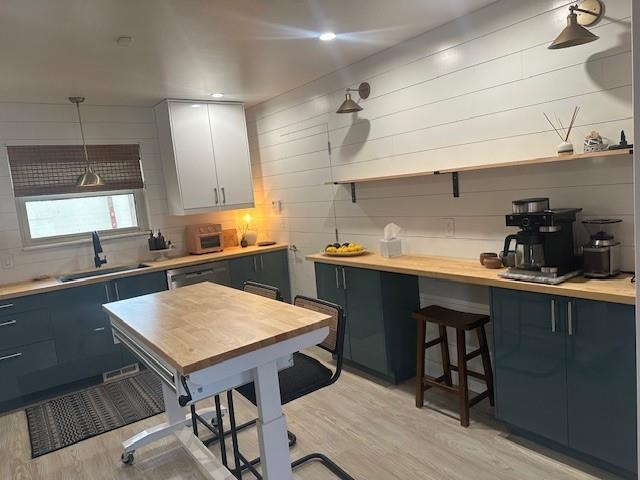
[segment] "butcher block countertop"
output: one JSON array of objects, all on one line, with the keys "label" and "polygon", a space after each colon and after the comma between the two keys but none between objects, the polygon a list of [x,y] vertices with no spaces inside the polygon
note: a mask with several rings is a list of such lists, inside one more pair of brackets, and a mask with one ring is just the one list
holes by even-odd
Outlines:
[{"label": "butcher block countertop", "polygon": [[611,279],[601,280],[578,277],[569,280],[559,285],[549,285],[503,279],[497,275],[506,269],[492,270],[480,265],[478,260],[460,259],[444,257],[407,255],[388,259],[374,253],[367,253],[357,257],[329,257],[322,254],[315,254],[305,257],[309,261],[390,272],[435,278],[463,283],[564,296],[632,305],[635,304],[635,284],[631,282],[631,275],[623,274]]},{"label": "butcher block countertop", "polygon": [[220,285],[206,282],[182,288],[110,303],[103,306],[114,325],[124,330],[164,359],[182,375],[186,375],[221,362],[330,325],[331,316]]},{"label": "butcher block countertop", "polygon": [[[34,280],[0,285],[0,300],[43,293],[85,285],[115,280],[121,278],[188,266],[229,259],[243,256],[270,252],[287,249],[287,244],[276,244],[268,247],[249,246],[245,248],[237,247],[230,247],[221,252],[199,255],[187,255],[160,261],[141,262],[146,267],[76,280],[67,282],[62,282],[57,278],[63,275],[52,276],[43,280]],[[102,269],[106,269],[119,266],[107,264]],[[96,269],[96,273],[100,273],[100,269]]]}]

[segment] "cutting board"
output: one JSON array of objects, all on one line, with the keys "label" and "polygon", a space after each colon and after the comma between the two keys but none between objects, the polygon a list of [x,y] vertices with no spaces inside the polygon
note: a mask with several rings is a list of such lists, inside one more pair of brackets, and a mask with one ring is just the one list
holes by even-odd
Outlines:
[{"label": "cutting board", "polygon": [[222,240],[223,248],[231,247],[235,247],[239,246],[239,243],[236,228],[230,229],[222,229]]}]

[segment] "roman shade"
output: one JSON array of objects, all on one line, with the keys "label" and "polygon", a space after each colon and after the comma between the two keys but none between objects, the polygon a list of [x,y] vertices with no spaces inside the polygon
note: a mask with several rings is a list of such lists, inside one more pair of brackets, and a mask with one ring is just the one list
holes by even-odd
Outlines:
[{"label": "roman shade", "polygon": [[56,145],[8,146],[7,149],[15,197],[78,193],[93,191],[107,191],[143,188],[143,181],[138,144],[117,144],[115,145],[87,145],[87,152],[91,168],[104,179],[105,185],[89,188],[76,186],[76,180],[85,171],[86,163],[82,145]]}]

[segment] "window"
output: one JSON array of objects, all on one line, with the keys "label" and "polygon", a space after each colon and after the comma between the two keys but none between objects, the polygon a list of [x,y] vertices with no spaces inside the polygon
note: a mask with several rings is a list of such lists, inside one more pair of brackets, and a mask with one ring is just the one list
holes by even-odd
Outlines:
[{"label": "window", "polygon": [[[88,232],[97,231],[107,235],[135,234],[148,231],[148,220],[144,195],[144,186],[138,144],[110,144],[106,145],[87,145],[86,150],[80,145],[36,145],[8,146],[7,151],[23,243],[25,247],[69,242],[88,238]],[[89,164],[104,180],[104,185],[93,187],[77,187],[76,180],[87,169],[87,156]]]},{"label": "window", "polygon": [[144,199],[142,190],[132,190],[128,191],[98,192],[83,194],[65,194],[30,197],[21,197],[17,199],[18,209],[24,246],[71,241],[75,239],[86,238],[89,232],[98,231],[107,236],[141,232],[148,230],[148,225]]}]

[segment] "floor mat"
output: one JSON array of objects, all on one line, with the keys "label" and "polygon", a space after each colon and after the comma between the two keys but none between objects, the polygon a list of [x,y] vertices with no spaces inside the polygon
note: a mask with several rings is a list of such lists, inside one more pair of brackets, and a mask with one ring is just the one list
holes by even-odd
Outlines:
[{"label": "floor mat", "polygon": [[161,381],[152,371],[146,371],[141,374],[114,382],[95,386],[53,399],[26,409],[32,456],[35,458],[77,443],[81,441],[164,412]]}]

